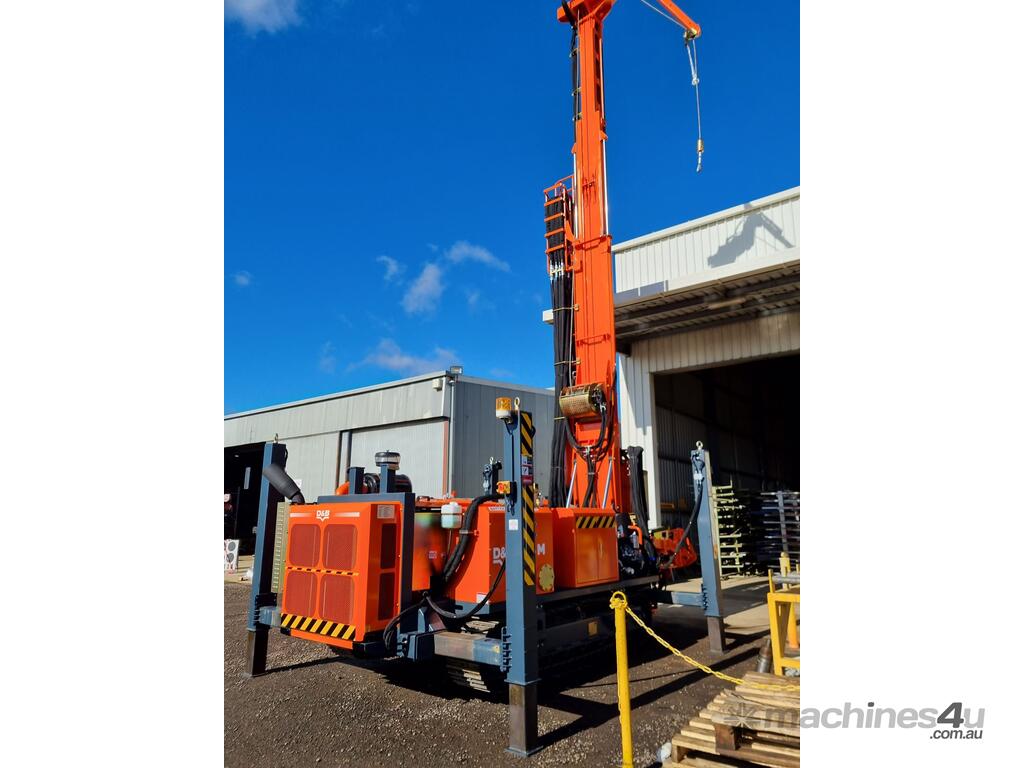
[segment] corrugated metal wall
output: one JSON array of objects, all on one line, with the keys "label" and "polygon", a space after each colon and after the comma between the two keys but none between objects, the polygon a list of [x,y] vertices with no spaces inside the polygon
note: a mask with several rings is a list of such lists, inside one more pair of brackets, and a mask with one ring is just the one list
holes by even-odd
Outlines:
[{"label": "corrugated metal wall", "polygon": [[287,443],[289,472],[300,484],[303,494],[309,499],[333,492],[336,487],[339,467],[339,433],[335,432],[319,435],[289,438],[281,441]]},{"label": "corrugated metal wall", "polygon": [[494,416],[495,398],[509,396],[520,396],[522,409],[532,413],[537,431],[534,448],[536,481],[546,496],[550,466],[550,447],[555,403],[553,392],[520,391],[489,384],[478,384],[468,388],[461,382],[456,393],[455,408],[456,414],[454,434],[455,455],[463,457],[478,457],[478,463],[459,461],[454,468],[453,488],[459,495],[474,496],[481,491],[483,463],[491,456],[501,459],[503,452],[504,427]]},{"label": "corrugated metal wall", "polygon": [[[348,466],[360,466],[374,468],[374,454],[383,450],[396,451],[402,455],[399,473],[409,477],[416,495],[440,496],[444,491],[445,458],[447,433],[445,420],[438,420],[352,432]],[[377,469],[367,469],[376,473]]]},{"label": "corrugated metal wall", "polygon": [[653,514],[658,517],[661,496],[656,446],[662,442],[661,429],[666,431],[668,440],[680,439],[688,444],[687,454],[698,437],[696,427],[685,434],[676,435],[674,426],[670,429],[657,418],[654,394],[653,374],[689,370],[790,353],[799,352],[799,311],[795,311],[727,324],[687,333],[668,335],[635,343],[629,356],[619,355],[619,390],[623,445],[637,445],[644,448],[648,496]]},{"label": "corrugated metal wall", "polygon": [[695,274],[768,256],[776,252],[799,247],[800,191],[798,187],[678,226],[618,244],[614,248],[616,291],[621,292]]},{"label": "corrugated metal wall", "polygon": [[[435,390],[433,375],[370,389],[361,390],[225,417],[225,447],[277,440],[288,445],[288,472],[301,481],[306,499],[332,493],[351,465],[373,468],[373,454],[380,450],[398,450],[402,455],[401,472],[412,478],[416,494],[442,495],[447,484],[446,452],[452,388],[447,385]],[[458,415],[452,449],[453,487],[459,494],[476,495],[481,489],[483,464],[492,456],[503,456],[503,428],[494,416],[494,399],[499,396],[520,397],[524,408],[534,413],[539,436],[536,457],[539,483],[545,490],[550,459],[550,440],[554,403],[553,394],[462,377],[454,387]]]},{"label": "corrugated metal wall", "polygon": [[275,408],[229,416],[225,418],[225,446],[238,445],[273,440],[276,433],[281,439],[370,427],[443,417],[445,413],[445,393],[434,389],[431,378],[423,378],[388,386],[339,394],[330,397],[290,404]]}]

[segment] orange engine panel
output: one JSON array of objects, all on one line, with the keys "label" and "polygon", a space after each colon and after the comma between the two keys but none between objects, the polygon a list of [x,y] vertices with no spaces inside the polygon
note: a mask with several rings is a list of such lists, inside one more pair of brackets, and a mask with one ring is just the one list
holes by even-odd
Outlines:
[{"label": "orange engine panel", "polygon": [[370,632],[382,629],[398,611],[402,505],[397,502],[364,502],[353,496],[353,501],[292,506],[289,511],[286,568],[281,606],[281,628],[294,635],[347,648]]},{"label": "orange engine panel", "polygon": [[577,588],[615,581],[619,579],[617,534],[615,526],[614,513],[606,508],[553,508],[555,535],[555,564],[556,586],[560,588]]},{"label": "orange engine panel", "polygon": [[[502,504],[482,505],[477,516],[475,538],[467,552],[462,566],[454,578],[448,594],[458,602],[475,604],[483,599],[490,588],[505,557],[505,514]],[[535,512],[537,550],[535,559],[537,576],[537,593],[542,594],[554,591],[557,576],[553,543],[553,530],[551,510],[542,508]],[[503,577],[489,601],[493,603],[505,602],[505,578]],[[453,535],[453,549],[457,539],[457,530]]]}]

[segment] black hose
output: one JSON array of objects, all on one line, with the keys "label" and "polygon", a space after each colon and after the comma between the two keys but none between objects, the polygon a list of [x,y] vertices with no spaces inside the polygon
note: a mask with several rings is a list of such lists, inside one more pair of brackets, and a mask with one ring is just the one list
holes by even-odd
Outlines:
[{"label": "black hose", "polygon": [[393,646],[392,641],[394,638],[396,629],[402,617],[412,611],[417,610],[423,606],[425,602],[425,598],[418,602],[407,607],[401,611],[389,621],[384,630],[382,638],[386,649],[390,651],[397,650],[397,646]]},{"label": "black hose", "polygon": [[698,516],[703,494],[703,481],[695,490],[695,499],[694,506],[687,524],[682,535],[673,552],[670,556],[663,557],[663,562],[668,563],[672,562],[681,550],[687,540],[692,527]]},{"label": "black hose", "polygon": [[[419,602],[412,604],[401,611],[384,628],[383,639],[385,646],[388,650],[396,650],[392,644],[398,624],[403,616],[410,612],[428,605],[441,616],[454,620],[465,620],[476,614],[490,598],[504,573],[505,565],[503,561],[499,571],[485,598],[466,614],[460,615],[449,612],[437,606],[429,592],[425,592]],[[460,536],[455,551],[446,563],[442,576],[442,584],[447,585],[455,575],[464,557],[480,504],[498,501],[501,497],[496,494],[486,494],[473,499],[467,509],[459,532]]]},{"label": "black hose", "polygon": [[473,531],[478,509],[481,504],[497,501],[502,497],[496,494],[487,494],[475,498],[469,505],[463,518],[463,523],[459,531],[460,535],[455,551],[447,561],[442,576],[443,583],[447,585],[455,575],[464,557],[470,538],[469,534]]},{"label": "black hose", "polygon": [[465,621],[477,614],[490,599],[504,575],[506,567],[506,561],[503,560],[489,590],[477,604],[465,614],[459,614],[443,609],[437,605],[429,594],[425,598],[428,605],[437,613],[443,617],[452,620],[461,621]]},{"label": "black hose", "polygon": [[558,395],[572,383],[572,362],[575,358],[575,348],[572,330],[573,298],[572,275],[568,272],[571,246],[565,234],[569,232],[572,213],[572,201],[566,193],[560,198],[563,232],[559,248],[552,252],[550,265],[551,297],[554,318],[553,326],[554,380],[556,397],[555,418],[552,431],[551,466],[548,496],[553,507],[565,506],[567,493],[566,479],[567,437],[571,431],[558,403]]},{"label": "black hose", "polygon": [[651,538],[649,527],[649,512],[646,489],[643,483],[643,449],[638,447],[629,447],[626,451],[630,480],[633,510],[644,538],[644,550],[649,562],[657,564],[658,556]]}]

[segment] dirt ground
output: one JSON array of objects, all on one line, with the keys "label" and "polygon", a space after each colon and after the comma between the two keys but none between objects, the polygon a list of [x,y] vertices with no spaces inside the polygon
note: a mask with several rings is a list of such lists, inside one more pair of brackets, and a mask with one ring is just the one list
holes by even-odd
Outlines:
[{"label": "dirt ground", "polygon": [[[234,768],[260,767],[369,768],[376,766],[414,766],[424,768],[467,766],[546,768],[550,766],[619,766],[621,746],[617,706],[613,650],[587,660],[582,669],[541,684],[539,717],[542,751],[527,761],[507,753],[507,704],[443,682],[443,675],[402,660],[370,661],[339,657],[327,647],[271,632],[267,674],[251,680],[244,675],[245,639],[244,619],[249,585],[225,583],[225,765]],[[630,637],[634,757],[637,767],[657,766],[657,750],[726,684],[685,665],[643,634]],[[760,634],[730,637],[727,655],[713,660],[708,652],[703,617],[696,609],[673,606],[658,610],[653,628],[677,648],[734,676],[754,668]],[[746,585],[725,591],[726,614],[763,602],[764,585]]]}]

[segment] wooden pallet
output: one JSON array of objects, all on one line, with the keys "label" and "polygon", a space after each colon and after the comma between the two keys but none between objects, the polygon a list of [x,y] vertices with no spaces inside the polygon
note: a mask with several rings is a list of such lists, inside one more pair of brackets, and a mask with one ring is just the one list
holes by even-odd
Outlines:
[{"label": "wooden pallet", "polygon": [[664,762],[664,768],[712,768],[716,766],[767,766],[771,768],[799,768],[799,722],[800,706],[799,691],[759,689],[748,683],[800,684],[797,677],[782,678],[767,674],[751,672],[744,675],[742,684],[722,692],[673,738],[671,760]]}]

